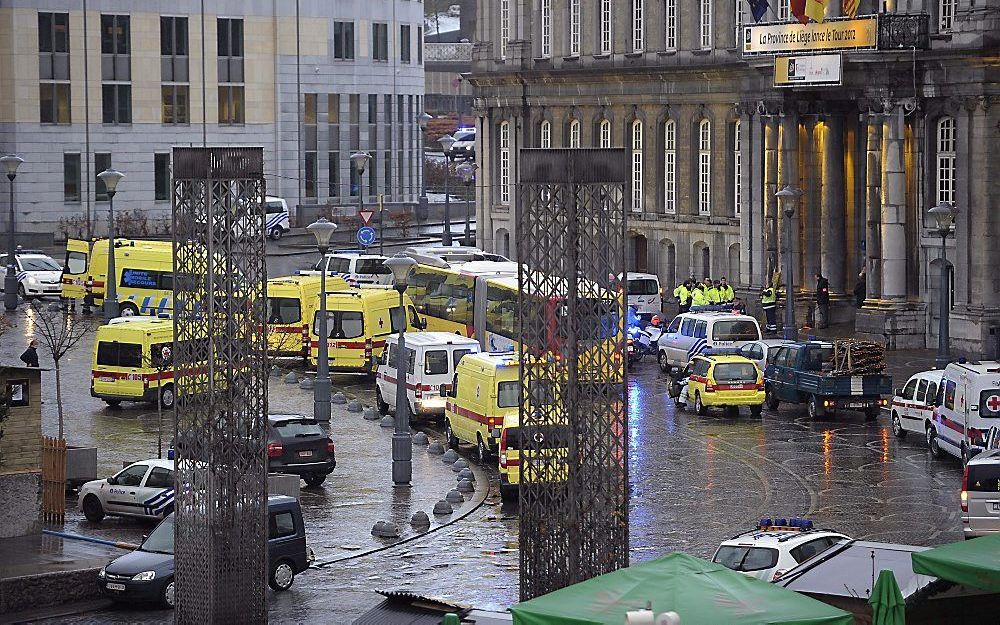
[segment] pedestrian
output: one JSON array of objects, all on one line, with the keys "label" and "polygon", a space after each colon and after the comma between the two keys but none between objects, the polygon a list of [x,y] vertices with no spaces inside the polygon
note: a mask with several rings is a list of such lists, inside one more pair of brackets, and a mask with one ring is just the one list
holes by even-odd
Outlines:
[{"label": "pedestrian", "polygon": [[817,281],[816,292],[817,315],[816,323],[816,327],[821,329],[826,328],[828,324],[829,306],[829,281],[820,273],[816,273],[815,276]]},{"label": "pedestrian", "polygon": [[746,308],[744,303],[742,299],[736,296],[733,301],[730,303],[732,308],[732,312],[738,314],[746,314]]},{"label": "pedestrian", "polygon": [[761,289],[760,298],[761,304],[765,314],[766,320],[765,330],[769,332],[777,332],[776,317],[777,299],[775,289],[771,286],[765,286]]},{"label": "pedestrian", "polygon": [[727,279],[724,275],[720,281],[719,291],[720,293],[720,297],[723,303],[732,303],[735,299],[735,294],[732,286],[728,284]]},{"label": "pedestrian", "polygon": [[867,295],[866,280],[866,273],[864,270],[859,273],[858,279],[853,292],[856,306],[858,309],[862,308]]},{"label": "pedestrian", "polygon": [[21,354],[20,359],[26,366],[30,367],[39,368],[39,363],[37,349],[38,341],[35,339],[31,339],[25,351]]},{"label": "pedestrian", "polygon": [[691,291],[691,308],[702,307],[708,305],[709,301],[705,293],[703,285],[699,284],[695,284]]},{"label": "pedestrian", "polygon": [[710,305],[718,305],[721,303],[719,291],[716,285],[718,283],[711,281],[713,280],[706,279],[705,285],[706,295]]},{"label": "pedestrian", "polygon": [[688,287],[688,282],[686,281],[676,287],[673,292],[674,297],[677,298],[679,306],[679,312],[683,313],[689,311],[690,307],[690,299],[691,295],[690,290]]}]

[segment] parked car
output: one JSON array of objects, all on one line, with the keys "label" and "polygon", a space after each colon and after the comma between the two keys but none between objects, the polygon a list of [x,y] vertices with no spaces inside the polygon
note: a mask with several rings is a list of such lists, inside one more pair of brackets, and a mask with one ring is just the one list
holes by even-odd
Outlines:
[{"label": "parked car", "polygon": [[891,421],[893,433],[899,438],[905,438],[908,433],[914,433],[923,435],[932,427],[934,410],[938,389],[942,376],[942,370],[931,370],[917,373],[910,377],[903,387],[895,390],[891,405]]},{"label": "parked car", "polygon": [[701,416],[708,415],[708,408],[721,407],[732,416],[738,416],[740,406],[747,406],[753,416],[760,416],[764,400],[764,382],[761,370],[750,360],[739,355],[706,353],[695,356],[689,364],[690,372],[685,382],[680,382],[675,402],[678,406],[683,407],[692,403],[697,414]]},{"label": "parked car", "polygon": [[756,528],[743,532],[722,543],[711,560],[731,569],[768,582],[776,581],[789,570],[819,554],[841,541],[850,540],[849,536],[829,530],[814,529],[811,521],[800,519],[762,519]]},{"label": "parked car", "polygon": [[299,475],[308,485],[313,487],[321,485],[336,466],[335,449],[334,443],[313,418],[297,414],[268,414],[268,435],[267,444],[268,472]]},{"label": "parked car", "polygon": [[702,311],[678,314],[658,338],[658,363],[662,371],[669,372],[674,368],[684,368],[693,357],[709,349],[737,349],[749,342],[759,341],[761,337],[759,325],[755,317],[729,312]]},{"label": "parked car", "polygon": [[961,504],[963,533],[966,539],[993,533],[1000,532],[1000,449],[986,450],[970,460],[964,469],[960,499]]},{"label": "parked car", "polygon": [[[167,608],[173,608],[175,603],[174,576],[174,557],[175,519],[172,512],[145,538],[138,549],[114,560],[98,572],[98,586],[101,593],[117,602],[140,603],[157,603]],[[307,546],[301,509],[298,500],[285,496],[270,496],[268,500],[267,578],[270,587],[277,591],[287,590],[292,586],[295,576],[309,567],[313,557]]]},{"label": "parked car", "polygon": [[773,357],[778,347],[792,343],[792,341],[785,339],[764,339],[747,343],[738,348],[737,354],[754,361],[763,372],[768,363],[769,357]]},{"label": "parked car", "polygon": [[[17,249],[14,254],[18,294],[22,299],[52,295],[58,296],[61,292],[62,266],[49,256],[37,250],[29,250]],[[5,273],[8,261],[8,255],[3,253],[0,257],[0,273]],[[3,292],[4,285],[0,282],[0,292]]]},{"label": "parked car", "polygon": [[131,464],[112,477],[87,482],[79,489],[78,504],[88,521],[100,523],[106,515],[156,519],[161,519],[173,512],[174,496],[174,460],[152,459]]},{"label": "parked car", "polygon": [[459,128],[454,134],[455,141],[450,150],[446,155],[449,160],[453,161],[459,158],[466,160],[475,160],[476,140],[477,133],[474,127],[467,128]]}]

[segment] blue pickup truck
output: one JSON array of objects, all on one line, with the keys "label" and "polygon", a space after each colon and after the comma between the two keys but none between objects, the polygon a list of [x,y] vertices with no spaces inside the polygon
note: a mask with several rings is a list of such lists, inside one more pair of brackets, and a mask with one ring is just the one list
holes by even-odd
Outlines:
[{"label": "blue pickup truck", "polygon": [[889,403],[886,397],[892,395],[892,381],[889,375],[836,375],[833,371],[834,345],[826,342],[811,341],[782,345],[770,351],[764,372],[766,404],[770,410],[776,410],[780,403],[807,404],[809,416],[813,418],[842,409],[863,411],[868,421],[876,419],[881,408]]}]

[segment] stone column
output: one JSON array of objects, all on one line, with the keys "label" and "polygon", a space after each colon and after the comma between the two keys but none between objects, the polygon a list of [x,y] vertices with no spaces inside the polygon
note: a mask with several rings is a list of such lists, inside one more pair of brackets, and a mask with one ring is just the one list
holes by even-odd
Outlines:
[{"label": "stone column", "polygon": [[763,181],[759,175],[761,168],[761,160],[764,156],[762,125],[754,112],[748,105],[744,110],[751,109],[742,115],[740,124],[741,134],[740,140],[742,169],[741,173],[742,203],[740,217],[740,252],[741,258],[740,285],[758,287],[764,282],[763,250],[764,234],[763,221],[765,204],[762,200]]},{"label": "stone column", "polygon": [[906,214],[905,197],[906,185],[904,163],[903,108],[897,102],[887,107],[887,115],[883,128],[882,151],[882,183],[881,238],[882,263],[881,292],[883,302],[892,305],[900,305],[904,303],[906,295],[906,234],[905,230]]},{"label": "stone column", "polygon": [[493,143],[494,135],[490,116],[488,112],[477,116],[476,120],[477,134],[483,147],[476,155],[480,167],[477,173],[476,185],[479,189],[475,196],[476,202],[477,246],[482,250],[496,252],[492,220],[493,188],[496,181],[492,156],[497,148]]},{"label": "stone column", "polygon": [[844,181],[844,159],[843,118],[838,112],[827,118],[823,132],[821,220],[822,225],[821,248],[822,273],[829,281],[832,292],[843,293],[845,283],[846,237]]},{"label": "stone column", "polygon": [[764,221],[763,226],[763,238],[765,254],[764,281],[770,283],[773,273],[778,270],[778,244],[777,215],[778,211],[776,198],[778,161],[777,148],[778,132],[777,119],[770,115],[766,120],[766,125],[764,129],[764,170],[763,193],[762,197]]},{"label": "stone column", "polygon": [[866,261],[866,305],[873,305],[881,296],[881,198],[880,194],[882,123],[880,114],[869,113],[867,117],[866,170],[865,196],[866,200],[866,231],[865,235]]},{"label": "stone column", "polygon": [[804,122],[805,130],[805,142],[802,148],[804,155],[803,189],[804,193],[799,204],[804,222],[803,271],[805,277],[812,277],[820,268],[820,247],[819,242],[824,235],[820,224],[822,183],[821,168],[821,127],[815,118],[814,118]]}]

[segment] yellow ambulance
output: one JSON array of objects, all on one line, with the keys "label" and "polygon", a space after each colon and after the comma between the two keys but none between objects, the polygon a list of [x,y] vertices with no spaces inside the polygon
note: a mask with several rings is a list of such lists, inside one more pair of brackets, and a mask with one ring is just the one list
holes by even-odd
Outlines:
[{"label": "yellow ambulance", "polygon": [[158,318],[120,318],[98,328],[93,351],[92,366],[91,395],[104,401],[111,406],[117,406],[123,401],[148,402],[156,403],[158,396],[164,408],[172,408],[175,402],[174,375],[170,359],[174,336],[172,319]]},{"label": "yellow ambulance", "polygon": [[506,417],[518,415],[520,391],[518,356],[512,352],[466,354],[457,365],[453,384],[444,391],[447,395],[445,410],[446,434],[449,445],[456,449],[461,442],[476,445],[478,460],[484,464],[498,449],[502,426]]},{"label": "yellow ambulance", "polygon": [[[267,294],[266,322],[267,326],[267,347],[270,354],[276,356],[299,356],[304,358],[308,355],[310,321],[313,317],[320,293],[321,275],[300,275],[269,279],[266,286]],[[343,278],[327,276],[326,287],[328,293],[348,290],[349,286]]]},{"label": "yellow ambulance", "polygon": [[520,427],[519,414],[506,414],[501,429],[498,453],[502,500],[511,500],[516,498],[518,489],[524,481],[522,474],[525,448],[534,449],[537,445],[539,456],[534,465],[538,471],[532,479],[533,484],[551,484],[565,481],[568,471],[567,460],[570,432],[567,424],[544,425],[533,429],[536,441],[526,441],[523,435],[524,429]]},{"label": "yellow ambulance", "polygon": [[[174,275],[172,242],[159,241],[115,239],[115,280],[119,314],[123,316],[146,315],[155,316],[173,311],[173,281]],[[96,239],[92,242],[70,239],[67,243],[66,261],[63,268],[61,296],[66,299],[82,300],[85,306],[102,306],[106,290],[108,266],[108,239]]]},{"label": "yellow ambulance", "polygon": [[[406,330],[406,318],[399,306],[399,293],[393,290],[361,288],[349,288],[340,291],[327,294],[328,357],[330,370],[341,372],[358,372],[373,375],[385,348],[387,335]],[[318,361],[319,335],[319,297],[314,304],[309,338],[310,348],[308,362],[315,367]],[[404,302],[411,319],[418,319],[409,296],[404,295]],[[410,324],[415,328],[418,324]]]}]

